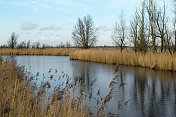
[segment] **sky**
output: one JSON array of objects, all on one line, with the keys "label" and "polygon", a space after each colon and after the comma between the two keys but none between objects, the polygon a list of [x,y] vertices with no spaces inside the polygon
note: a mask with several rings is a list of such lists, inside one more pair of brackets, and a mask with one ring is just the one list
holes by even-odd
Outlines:
[{"label": "sky", "polygon": [[[82,18],[88,14],[92,16],[95,26],[95,27],[99,28],[98,33],[98,41],[96,45],[113,45],[111,37],[113,29],[115,22],[119,20],[121,10],[123,10],[125,17],[127,21],[133,17],[136,7],[140,6],[142,0],[0,0],[0,45],[6,44],[12,32],[15,32],[18,36],[19,34],[18,41],[19,42],[31,40],[29,41],[34,42],[40,41],[39,42],[55,46],[60,44],[61,42],[66,43],[66,41],[70,41],[73,46],[72,34],[73,28],[76,23],[78,18]],[[166,0],[166,5],[171,3],[167,2],[172,0]]]}]

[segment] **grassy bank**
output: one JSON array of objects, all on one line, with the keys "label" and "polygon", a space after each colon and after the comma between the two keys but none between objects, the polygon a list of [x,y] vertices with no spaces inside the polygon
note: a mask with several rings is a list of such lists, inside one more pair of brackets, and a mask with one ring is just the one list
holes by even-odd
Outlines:
[{"label": "grassy bank", "polygon": [[101,63],[112,64],[116,64],[116,63],[124,65],[128,65],[145,67],[155,69],[165,70],[176,71],[176,55],[174,54],[171,55],[171,54],[167,52],[163,53],[159,52],[155,53],[150,52],[144,53],[146,54],[139,52],[135,53],[134,51],[130,50],[125,50],[122,52],[119,51],[121,50],[110,49],[108,50],[77,50],[70,53],[70,59],[75,60],[88,61]]},{"label": "grassy bank", "polygon": [[[26,73],[23,67],[18,67],[12,62],[14,61],[2,61],[0,58],[0,83],[1,81],[0,90],[0,116],[3,117],[29,117],[27,116],[34,117],[52,117],[52,116],[56,117],[60,116],[61,117],[87,117],[92,115],[92,114],[100,116],[104,116],[104,115],[106,104],[109,100],[107,102],[107,99],[102,100],[102,105],[100,109],[96,108],[98,107],[93,108],[98,110],[97,113],[93,113],[91,108],[89,108],[88,103],[90,99],[91,101],[91,94],[87,96],[84,94],[84,91],[80,90],[79,85],[81,81],[82,77],[75,78],[75,81],[71,83],[68,79],[65,85],[65,87],[56,87],[54,91],[51,96],[48,95],[48,91],[50,87],[50,83],[43,83],[38,89],[35,83],[33,82],[33,78],[28,75],[26,75],[30,73]],[[109,97],[112,94],[108,94]],[[97,95],[97,101],[99,97]]]},{"label": "grassy bank", "polygon": [[26,55],[44,55],[59,56],[68,56],[70,52],[74,51],[76,49],[72,48],[51,48],[49,49],[0,49],[0,54],[1,56],[5,56],[9,55],[11,56]]}]

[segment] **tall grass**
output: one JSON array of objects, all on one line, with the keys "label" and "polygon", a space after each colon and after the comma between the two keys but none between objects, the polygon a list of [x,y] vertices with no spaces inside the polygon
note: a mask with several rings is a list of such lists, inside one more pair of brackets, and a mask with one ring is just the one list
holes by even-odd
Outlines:
[{"label": "tall grass", "polygon": [[67,48],[52,48],[50,49],[0,49],[0,54],[1,56],[5,56],[10,55],[10,56],[25,55],[45,55],[60,56],[68,56],[70,52],[74,51],[76,49],[72,48],[73,49]]},{"label": "tall grass", "polygon": [[0,49],[0,55],[4,56],[11,55],[9,56],[26,55],[44,55],[63,56],[70,56],[70,59],[75,60],[79,60],[86,61],[103,63],[110,64],[116,64],[116,63],[124,65],[128,65],[145,67],[154,69],[167,70],[172,71],[176,71],[176,54],[171,54],[168,52],[158,52],[154,53],[149,51],[150,52],[144,53],[140,52],[136,52],[136,53],[132,50],[124,50],[121,52],[120,50],[114,49],[87,49],[87,50],[75,48],[55,48],[51,49]]},{"label": "tall grass", "polygon": [[[55,91],[52,96],[52,98],[49,98],[48,93],[48,89],[50,88],[50,84],[48,83],[43,83],[38,90],[37,88],[31,81],[34,78],[29,78],[25,73],[23,68],[17,67],[16,68],[15,64],[9,61],[2,61],[0,67],[0,83],[1,81],[0,90],[0,116],[3,117],[9,116],[18,117],[25,117],[29,116],[34,117],[44,117],[44,116],[48,117],[55,116],[53,117],[60,116],[65,116],[71,117],[75,116],[76,117],[81,116],[79,117],[89,116],[88,106],[85,106],[88,104],[83,101],[84,100],[86,100],[86,98],[82,96],[77,95],[74,91],[73,93],[73,88],[68,88],[68,82],[65,88],[61,89],[59,87],[55,89]],[[78,99],[82,99],[83,100],[81,101],[74,101]],[[38,91],[36,92],[37,89]]]},{"label": "tall grass", "polygon": [[145,67],[155,69],[165,70],[176,71],[176,56],[175,54],[171,54],[168,52],[163,53],[159,52],[155,53],[150,52],[144,53],[139,52],[135,53],[134,51],[130,50],[123,50],[122,52],[119,50],[112,49],[110,50],[94,50],[88,49],[90,50],[76,50],[69,54],[70,55],[70,59],[75,60],[89,61],[94,62],[112,64],[116,64],[116,63],[124,65],[128,65]]},{"label": "tall grass", "polygon": [[[85,94],[83,90],[80,87],[81,83],[84,78],[82,77],[77,77],[72,83],[68,78],[67,80],[64,87],[55,87],[54,91],[50,96],[48,92],[51,86],[49,82],[43,83],[42,83],[40,87],[36,86],[35,79],[33,82],[34,77],[30,76],[28,72],[23,68],[25,67],[20,67],[16,66],[14,62],[9,60],[1,60],[0,58],[0,84],[1,82],[0,89],[0,116],[3,117],[25,117],[29,116],[34,117],[52,117],[52,116],[56,117],[60,116],[61,117],[87,117],[95,115],[96,116],[104,116],[105,114],[105,109],[107,104],[110,100],[112,96],[113,87],[112,87],[107,95],[104,99],[100,97],[100,93],[98,90],[97,95],[98,96],[93,98],[98,101],[97,102],[96,107],[89,107],[89,101],[91,101],[92,97],[92,92],[89,93],[91,94]],[[95,81],[94,81],[90,84],[92,85]]]}]

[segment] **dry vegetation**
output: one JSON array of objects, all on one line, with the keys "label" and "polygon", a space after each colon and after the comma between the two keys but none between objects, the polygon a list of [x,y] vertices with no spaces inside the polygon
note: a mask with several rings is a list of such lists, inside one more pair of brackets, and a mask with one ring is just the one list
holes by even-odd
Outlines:
[{"label": "dry vegetation", "polygon": [[101,63],[112,64],[117,64],[128,65],[145,67],[155,69],[165,70],[176,71],[176,56],[175,54],[171,54],[168,52],[158,52],[154,53],[150,52],[145,53],[139,52],[135,52],[131,50],[123,50],[123,52],[122,52],[119,50],[112,49],[106,50],[93,50],[89,49],[91,50],[77,50],[71,53],[70,54],[70,59],[75,60],[88,61]]},{"label": "dry vegetation", "polygon": [[0,55],[3,56],[9,55],[11,56],[26,55],[45,55],[60,56],[68,56],[70,52],[75,50],[73,47],[72,49],[66,48],[52,48],[50,49],[0,49]]},{"label": "dry vegetation", "polygon": [[[53,94],[47,93],[51,87],[50,82],[42,83],[40,87],[36,85],[34,78],[30,74],[30,73],[25,71],[24,67],[20,67],[16,66],[14,62],[9,60],[4,60],[0,59],[0,83],[1,81],[0,90],[0,117],[10,117],[14,116],[21,117],[29,117],[27,116],[36,117],[52,117],[50,116],[59,117],[57,116],[66,117],[77,117],[100,116],[105,116],[105,109],[112,96],[113,91],[113,87],[111,87],[109,92],[104,99],[100,96],[100,92],[98,89],[97,95],[93,96],[91,91],[90,94],[86,94],[80,87],[82,80],[84,80],[84,77],[76,77],[72,83],[68,77],[65,83],[65,86],[59,86],[54,88],[54,92],[51,93]],[[95,107],[89,107],[89,103],[93,98],[97,102]],[[95,82],[95,79],[91,84],[92,86]],[[113,80],[118,77],[114,76]]]},{"label": "dry vegetation", "polygon": [[[89,116],[89,112],[87,107],[87,103],[83,103],[86,98],[82,96],[78,96],[70,92],[74,89],[72,88],[67,88],[68,82],[64,89],[57,88],[53,94],[51,99],[49,99],[48,92],[49,87],[50,89],[50,84],[48,83],[43,83],[40,87],[40,89],[36,89],[36,86],[30,81],[34,78],[29,78],[24,71],[25,70],[21,67],[16,67],[14,63],[9,61],[2,61],[0,67],[0,80],[1,84],[0,87],[0,115],[1,117],[12,116],[25,117],[29,116],[34,117],[42,117],[47,116],[45,117],[58,116],[72,116],[70,117],[77,116]],[[82,101],[78,101],[76,102],[77,99],[82,99]],[[70,91],[69,93],[67,92]]]},{"label": "dry vegetation", "polygon": [[115,64],[128,65],[145,67],[155,69],[172,71],[176,71],[176,56],[174,53],[172,54],[169,52],[153,52],[149,51],[145,53],[141,52],[135,52],[132,50],[124,50],[121,52],[120,50],[116,49],[88,49],[68,48],[62,48],[56,49],[58,48],[54,48],[52,49],[0,49],[0,55],[4,56],[8,55],[12,56],[23,55],[42,55],[61,56],[70,56],[70,59],[74,60],[78,60],[85,61],[102,63],[111,64]]}]

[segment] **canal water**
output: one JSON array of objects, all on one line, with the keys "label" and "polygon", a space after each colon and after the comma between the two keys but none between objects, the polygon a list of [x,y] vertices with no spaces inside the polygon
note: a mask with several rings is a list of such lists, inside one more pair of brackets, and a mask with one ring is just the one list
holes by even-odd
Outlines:
[{"label": "canal water", "polygon": [[[66,81],[65,76],[69,77],[72,81],[76,77],[80,76],[84,77],[84,82],[82,87],[85,93],[89,93],[93,88],[94,94],[93,96],[96,96],[96,92],[100,89],[100,95],[104,98],[108,93],[110,89],[109,85],[112,80],[115,76],[119,76],[114,80],[113,86],[114,88],[111,100],[108,104],[106,109],[107,113],[112,115],[123,117],[165,117],[172,117],[176,116],[176,73],[167,71],[156,71],[149,69],[139,67],[123,66],[118,66],[118,72],[114,73],[116,65],[109,65],[90,62],[76,61],[70,61],[69,57],[61,56],[16,56],[11,59],[15,60],[17,65],[23,66],[36,77],[35,81],[39,86],[42,81],[51,83],[51,92],[54,87],[59,85],[63,82]],[[93,86],[91,84],[95,79],[95,82]]]}]

